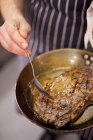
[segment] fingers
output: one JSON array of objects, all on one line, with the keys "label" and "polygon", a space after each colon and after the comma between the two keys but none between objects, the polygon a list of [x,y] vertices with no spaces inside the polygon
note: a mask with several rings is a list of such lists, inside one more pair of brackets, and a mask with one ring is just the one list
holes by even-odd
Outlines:
[{"label": "fingers", "polygon": [[[3,47],[8,51],[18,55],[27,56],[26,51],[26,50],[21,48],[18,44],[15,44],[17,43],[13,41],[9,35],[5,27],[4,26],[0,28],[0,41]],[[29,50],[28,52],[30,53]]]},{"label": "fingers", "polygon": [[25,21],[23,17],[20,22],[20,25],[19,32],[22,37],[27,38],[29,34],[31,31],[31,27],[30,26],[26,21],[26,19]]},{"label": "fingers", "polygon": [[6,23],[4,24],[6,25],[3,25],[8,33],[9,33],[9,35],[14,42],[16,42],[16,44],[17,44],[24,49],[26,49],[28,47],[28,43],[27,43],[26,39],[23,38],[20,34],[17,28],[14,27],[16,26],[11,26]]},{"label": "fingers", "polygon": [[26,40],[27,40],[28,35],[31,30],[30,26],[29,25],[23,16],[19,14],[19,15],[14,18],[10,17],[12,18],[6,21],[5,22],[0,28],[0,41],[3,47],[10,52],[14,53],[18,55],[27,56],[27,52],[30,56],[31,55],[31,51],[27,50],[28,46],[28,44]]}]

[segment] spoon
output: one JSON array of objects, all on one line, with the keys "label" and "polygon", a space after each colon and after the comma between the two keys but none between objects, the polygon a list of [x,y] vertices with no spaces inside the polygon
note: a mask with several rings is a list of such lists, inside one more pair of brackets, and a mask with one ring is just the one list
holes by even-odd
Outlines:
[{"label": "spoon", "polygon": [[27,52],[27,56],[29,60],[32,70],[34,81],[34,83],[38,90],[44,95],[51,99],[53,98],[48,94],[48,93],[42,86],[40,82],[38,80],[35,75],[34,67],[31,60],[30,56]]}]

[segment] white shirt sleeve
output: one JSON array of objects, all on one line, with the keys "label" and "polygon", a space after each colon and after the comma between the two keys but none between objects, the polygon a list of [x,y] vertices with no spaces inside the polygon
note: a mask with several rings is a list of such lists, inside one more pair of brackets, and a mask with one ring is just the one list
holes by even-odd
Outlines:
[{"label": "white shirt sleeve", "polygon": [[85,47],[87,50],[88,44],[89,41],[93,49],[93,0],[92,2],[87,10],[86,16],[87,22],[87,28],[84,38]]}]

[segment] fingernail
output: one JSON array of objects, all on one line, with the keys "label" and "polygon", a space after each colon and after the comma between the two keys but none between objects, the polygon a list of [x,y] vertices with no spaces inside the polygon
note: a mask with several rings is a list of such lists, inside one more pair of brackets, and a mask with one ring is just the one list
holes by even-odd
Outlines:
[{"label": "fingernail", "polygon": [[25,41],[25,43],[22,43],[22,46],[25,50],[28,46],[28,45]]},{"label": "fingernail", "polygon": [[29,50],[28,49],[25,53],[26,58],[27,56],[31,56],[31,51]]},{"label": "fingernail", "polygon": [[21,36],[24,36],[22,37],[27,38],[27,34],[22,31],[20,31]]},{"label": "fingernail", "polygon": [[30,50],[28,50],[29,57],[30,55],[31,57],[31,53],[32,54]]}]

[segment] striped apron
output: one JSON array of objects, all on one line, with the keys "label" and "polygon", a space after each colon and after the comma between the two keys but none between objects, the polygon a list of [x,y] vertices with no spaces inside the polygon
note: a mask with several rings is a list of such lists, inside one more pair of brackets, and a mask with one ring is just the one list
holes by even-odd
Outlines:
[{"label": "striped apron", "polygon": [[[28,21],[32,28],[31,33],[29,37],[29,46],[31,46],[32,52],[32,58],[35,56],[43,53],[50,50],[62,48],[73,48],[84,49],[84,36],[86,29],[87,24],[86,23],[86,11],[90,5],[90,4],[92,0],[27,0],[26,3],[26,17]],[[93,140],[93,128],[90,128],[89,130],[83,131],[79,133],[80,137],[85,140]]]},{"label": "striped apron", "polygon": [[[60,48],[77,48],[84,49],[84,36],[86,29],[86,11],[90,5],[90,4],[92,0],[27,0],[29,4],[28,3],[29,6],[28,20],[31,25],[32,29],[31,34],[29,38],[30,41],[29,42],[30,46],[33,47],[33,56],[35,56],[35,54],[41,54],[47,51]],[[29,18],[30,16],[30,20]]]}]

